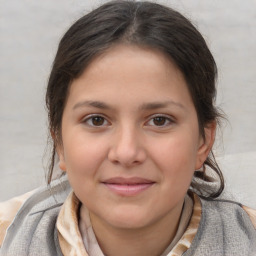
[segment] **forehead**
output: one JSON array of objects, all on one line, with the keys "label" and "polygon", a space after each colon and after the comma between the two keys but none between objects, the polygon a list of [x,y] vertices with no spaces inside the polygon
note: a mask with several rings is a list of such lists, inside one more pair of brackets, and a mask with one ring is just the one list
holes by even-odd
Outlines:
[{"label": "forehead", "polygon": [[89,64],[80,77],[74,80],[71,85],[68,101],[74,102],[84,100],[96,100],[111,101],[111,105],[121,100],[129,104],[136,102],[157,100],[155,101],[187,101],[187,105],[193,106],[186,82],[183,75],[173,62],[160,51],[128,45],[118,45],[111,48],[96,58]]}]

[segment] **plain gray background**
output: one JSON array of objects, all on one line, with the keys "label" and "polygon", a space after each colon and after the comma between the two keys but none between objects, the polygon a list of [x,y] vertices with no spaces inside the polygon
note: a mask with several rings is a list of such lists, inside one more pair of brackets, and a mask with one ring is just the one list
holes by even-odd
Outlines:
[{"label": "plain gray background", "polygon": [[[44,95],[48,77],[59,39],[70,25],[79,17],[105,1],[67,0],[46,0],[42,1],[24,0],[0,0],[0,147],[0,200],[5,200],[30,190],[44,183],[46,161],[42,161],[47,140],[47,121],[44,103]],[[219,134],[215,149],[220,159],[220,163],[227,178],[228,185],[236,192],[239,198],[248,204],[256,207],[254,192],[256,183],[255,171],[256,167],[256,134],[255,130],[256,116],[256,0],[216,0],[212,1],[200,0],[171,0],[167,1],[155,1],[167,4],[179,10],[195,24],[204,36],[216,60],[219,70],[218,92],[217,105],[221,107],[228,116],[229,122],[222,126],[222,137]]]}]

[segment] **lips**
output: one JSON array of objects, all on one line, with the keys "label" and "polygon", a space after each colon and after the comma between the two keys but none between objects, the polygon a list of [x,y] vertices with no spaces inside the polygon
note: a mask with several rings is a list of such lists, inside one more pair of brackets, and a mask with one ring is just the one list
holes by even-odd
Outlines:
[{"label": "lips", "polygon": [[156,183],[150,180],[138,177],[127,178],[119,177],[115,177],[106,180],[102,183],[112,192],[122,196],[134,196],[139,194],[148,189]]}]

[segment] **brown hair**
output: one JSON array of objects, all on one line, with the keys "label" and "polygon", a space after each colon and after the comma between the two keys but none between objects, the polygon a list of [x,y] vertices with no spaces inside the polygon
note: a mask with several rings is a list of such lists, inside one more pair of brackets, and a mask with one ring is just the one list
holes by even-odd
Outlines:
[{"label": "brown hair", "polygon": [[[68,89],[73,80],[79,77],[87,66],[92,60],[115,44],[122,43],[144,46],[161,51],[173,61],[184,75],[197,113],[200,132],[204,138],[204,127],[212,121],[218,121],[220,115],[215,105],[216,89],[215,85],[217,74],[217,68],[213,57],[203,37],[191,23],[191,22],[175,10],[159,4],[145,1],[141,2],[125,0],[117,0],[108,2],[82,17],[71,26],[60,41],[58,49],[49,79],[46,95],[46,103],[48,111],[49,125],[49,129],[54,136],[54,142],[52,150],[52,156],[48,176],[48,183],[50,183],[54,166],[55,158],[55,148],[57,143],[61,143],[61,125],[63,112],[68,95]],[[195,190],[200,194],[205,196],[214,198],[220,195],[224,188],[224,181],[222,173],[215,160],[212,151],[203,165],[203,171],[196,171],[193,180],[190,187]],[[206,165],[216,173],[219,179],[219,186],[215,189],[203,190],[201,184],[196,179],[208,181],[211,177],[207,174]]]}]

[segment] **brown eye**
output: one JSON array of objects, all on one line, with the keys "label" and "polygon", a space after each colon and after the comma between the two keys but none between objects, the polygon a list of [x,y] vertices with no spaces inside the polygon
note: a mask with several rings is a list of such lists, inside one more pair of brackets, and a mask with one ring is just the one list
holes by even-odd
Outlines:
[{"label": "brown eye", "polygon": [[159,115],[157,116],[153,116],[146,124],[147,126],[163,128],[166,128],[170,126],[175,123],[171,117],[163,115]]},{"label": "brown eye", "polygon": [[167,118],[165,117],[160,116],[158,117],[153,118],[153,121],[154,125],[158,126],[162,126],[166,124]]},{"label": "brown eye", "polygon": [[96,117],[92,117],[92,124],[95,126],[100,126],[104,124],[104,118],[99,116],[94,116]]},{"label": "brown eye", "polygon": [[95,115],[95,116],[88,117],[85,121],[84,119],[84,123],[88,125],[88,126],[95,127],[99,127],[108,125],[108,122],[104,117]]}]

